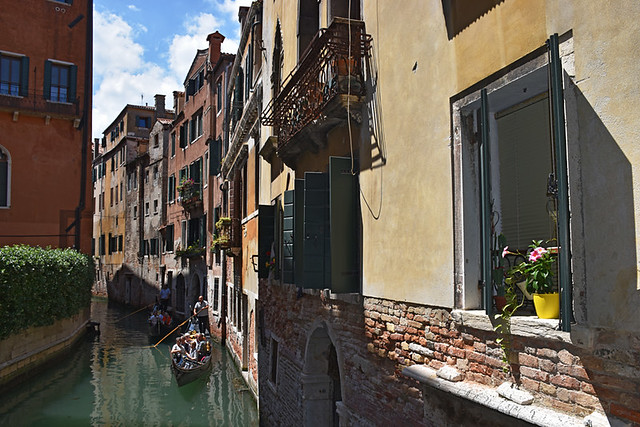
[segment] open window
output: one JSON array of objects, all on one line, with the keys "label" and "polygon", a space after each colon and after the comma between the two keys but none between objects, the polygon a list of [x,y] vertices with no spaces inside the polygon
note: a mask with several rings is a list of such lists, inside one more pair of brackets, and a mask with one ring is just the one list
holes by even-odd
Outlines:
[{"label": "open window", "polygon": [[524,253],[533,240],[542,240],[546,246],[557,247],[557,284],[561,299],[562,329],[568,330],[571,317],[570,248],[569,232],[567,163],[563,89],[558,36],[551,37],[547,45],[508,69],[501,71],[495,80],[469,91],[453,103],[455,150],[454,176],[458,202],[456,209],[456,275],[459,279],[456,291],[456,306],[463,308],[484,308],[489,315],[494,311],[493,296],[501,279],[494,273],[501,268],[508,268],[518,260],[507,260],[505,265],[501,263],[501,247],[508,244],[510,251]]}]

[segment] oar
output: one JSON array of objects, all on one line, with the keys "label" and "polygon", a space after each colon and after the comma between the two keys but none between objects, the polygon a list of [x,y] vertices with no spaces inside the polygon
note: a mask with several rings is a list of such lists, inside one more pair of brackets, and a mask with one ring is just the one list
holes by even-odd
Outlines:
[{"label": "oar", "polygon": [[172,330],[159,341],[152,347],[155,347],[163,341],[179,328],[192,318],[195,316],[191,316],[177,326],[177,327]]},{"label": "oar", "polygon": [[134,311],[134,312],[127,315],[121,318],[116,320],[114,323],[116,323],[126,318],[143,310],[146,309],[156,303],[151,303],[146,306],[141,308],[138,310]]}]

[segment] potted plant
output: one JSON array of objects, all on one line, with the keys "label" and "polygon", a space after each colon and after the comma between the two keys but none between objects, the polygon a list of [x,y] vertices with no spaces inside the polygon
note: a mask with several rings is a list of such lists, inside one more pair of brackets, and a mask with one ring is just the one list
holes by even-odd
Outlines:
[{"label": "potted plant", "polygon": [[[526,283],[526,290],[533,295],[534,307],[539,318],[550,319],[559,317],[559,295],[555,290],[553,282],[555,256],[557,252],[557,248],[546,248],[542,246],[542,241],[535,241],[535,239],[529,247],[528,256],[527,260],[511,268],[507,273],[505,283],[511,287],[524,279]],[[503,249],[503,257],[509,254],[515,254],[508,251],[508,246]]]}]

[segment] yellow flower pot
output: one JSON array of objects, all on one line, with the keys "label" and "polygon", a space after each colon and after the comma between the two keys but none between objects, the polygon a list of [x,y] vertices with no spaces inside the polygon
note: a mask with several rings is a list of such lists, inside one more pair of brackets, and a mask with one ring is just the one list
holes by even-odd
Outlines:
[{"label": "yellow flower pot", "polygon": [[553,293],[549,294],[533,294],[533,301],[537,316],[542,319],[555,319],[559,317],[559,293]]}]

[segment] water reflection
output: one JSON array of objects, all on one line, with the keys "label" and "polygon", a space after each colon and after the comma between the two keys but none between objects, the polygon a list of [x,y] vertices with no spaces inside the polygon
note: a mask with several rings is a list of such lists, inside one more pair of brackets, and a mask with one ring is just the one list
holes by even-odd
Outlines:
[{"label": "water reflection", "polygon": [[113,305],[101,300],[92,302],[92,320],[100,322],[101,334],[99,338],[81,343],[74,352],[50,368],[34,377],[33,381],[3,392],[0,396],[0,425],[66,426],[75,425],[128,425],[249,426],[258,424],[256,405],[225,350],[214,346],[214,358],[211,373],[179,389],[170,371],[169,349],[175,339],[169,338],[153,349],[148,338],[145,312],[126,317],[128,308]]}]

